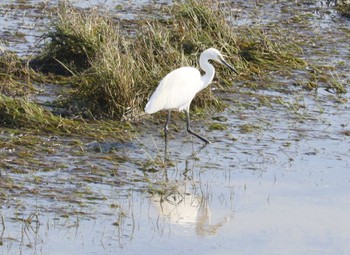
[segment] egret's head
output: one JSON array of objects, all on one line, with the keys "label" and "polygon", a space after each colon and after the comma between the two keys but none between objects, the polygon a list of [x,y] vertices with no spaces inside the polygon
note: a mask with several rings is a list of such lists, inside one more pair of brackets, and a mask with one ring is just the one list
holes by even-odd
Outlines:
[{"label": "egret's head", "polygon": [[210,48],[206,50],[201,54],[207,59],[211,59],[217,62],[226,66],[237,74],[239,74],[238,73],[235,68],[230,65],[225,61],[223,56],[217,49],[213,48]]}]

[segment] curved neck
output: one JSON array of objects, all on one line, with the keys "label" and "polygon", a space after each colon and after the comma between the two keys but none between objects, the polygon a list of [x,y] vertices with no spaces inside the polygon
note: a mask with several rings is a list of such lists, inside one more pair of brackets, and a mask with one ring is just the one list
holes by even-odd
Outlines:
[{"label": "curved neck", "polygon": [[212,65],[207,61],[210,59],[203,57],[201,54],[200,59],[200,66],[201,68],[205,73],[201,78],[203,85],[202,89],[206,88],[212,81],[214,77],[215,73],[215,69],[214,69],[213,65]]}]

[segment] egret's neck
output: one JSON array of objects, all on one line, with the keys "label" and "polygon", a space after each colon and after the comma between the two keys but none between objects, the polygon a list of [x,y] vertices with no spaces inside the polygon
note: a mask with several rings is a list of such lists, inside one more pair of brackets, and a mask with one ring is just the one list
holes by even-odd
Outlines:
[{"label": "egret's neck", "polygon": [[203,83],[203,87],[202,89],[206,88],[212,81],[214,77],[215,73],[215,69],[214,69],[213,65],[211,65],[208,61],[208,59],[201,56],[200,59],[200,65],[201,69],[206,73],[201,77],[201,79]]}]

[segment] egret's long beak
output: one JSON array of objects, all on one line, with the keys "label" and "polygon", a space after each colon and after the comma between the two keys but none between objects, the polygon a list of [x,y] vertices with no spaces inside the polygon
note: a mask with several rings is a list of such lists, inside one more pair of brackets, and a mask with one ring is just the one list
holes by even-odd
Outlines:
[{"label": "egret's long beak", "polygon": [[225,60],[221,59],[221,63],[223,64],[234,72],[238,75],[239,75],[239,74],[235,68],[228,64]]}]

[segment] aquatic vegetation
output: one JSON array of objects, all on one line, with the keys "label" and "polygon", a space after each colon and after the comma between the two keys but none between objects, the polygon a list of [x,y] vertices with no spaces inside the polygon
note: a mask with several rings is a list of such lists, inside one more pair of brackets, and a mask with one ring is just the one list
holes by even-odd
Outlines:
[{"label": "aquatic vegetation", "polygon": [[[297,52],[301,53],[301,49],[291,42],[290,43],[278,36],[278,32],[274,33],[258,25],[254,26],[243,26],[238,29],[233,28],[233,21],[226,19],[233,16],[229,10],[229,6],[222,5],[213,1],[206,1],[204,5],[202,1],[197,1],[193,0],[185,4],[175,6],[174,19],[175,27],[178,26],[180,31],[176,31],[175,36],[180,36],[182,42],[183,48],[188,50],[192,49],[192,51],[204,48],[208,45],[213,45],[224,52],[227,56],[228,60],[238,66],[238,69],[243,68],[247,75],[257,72],[259,68],[270,69],[271,65],[275,68],[282,63],[286,67],[303,67],[306,63],[296,56]],[[231,80],[226,84],[231,84]]]},{"label": "aquatic vegetation", "polygon": [[28,101],[28,100],[20,98],[16,99],[2,95],[0,97],[0,117],[2,126],[16,128],[25,127],[33,129],[39,129],[42,131],[49,130],[52,128],[56,129],[59,128],[64,128],[62,120],[59,116],[54,116],[53,114],[34,103]]},{"label": "aquatic vegetation", "polygon": [[[91,113],[91,117],[105,117],[117,119],[133,119],[139,116],[148,97],[165,74],[179,66],[188,65],[194,66],[198,65],[198,56],[200,52],[209,47],[216,47],[225,54],[229,62],[233,63],[239,69],[244,69],[242,79],[249,79],[252,74],[262,76],[266,74],[263,69],[277,69],[282,65],[294,68],[305,66],[305,62],[294,56],[296,51],[300,52],[300,49],[285,42],[281,42],[279,38],[273,39],[274,33],[270,34],[258,27],[254,28],[245,28],[239,31],[232,28],[231,24],[226,20],[229,8],[212,1],[198,1],[194,0],[184,3],[177,3],[165,11],[169,18],[162,20],[156,19],[137,22],[138,27],[132,37],[122,32],[120,25],[114,22],[110,15],[93,10],[83,12],[66,4],[62,4],[53,31],[46,35],[49,42],[41,55],[31,62],[40,67],[37,63],[43,63],[39,70],[46,72],[53,72],[73,75],[75,79],[71,81],[78,88],[71,95],[68,100],[77,112],[82,111]],[[208,88],[199,94],[194,101],[194,106],[204,108],[212,106],[223,107],[222,102],[213,95],[212,91]],[[218,76],[215,86],[220,87],[230,86],[237,79],[224,70],[220,70],[223,74]]]},{"label": "aquatic vegetation", "polygon": [[59,6],[58,16],[53,22],[53,30],[43,35],[46,41],[50,42],[45,45],[41,54],[35,57],[30,61],[30,65],[34,68],[44,73],[50,73],[68,75],[72,75],[84,71],[90,67],[90,61],[104,44],[106,40],[113,40],[115,35],[113,22],[109,16],[102,15],[96,11],[84,11],[73,8],[67,1],[62,1]]},{"label": "aquatic vegetation", "polygon": [[5,51],[0,54],[0,82],[1,84],[0,89],[0,93],[6,95],[18,96],[27,94],[33,90],[33,87],[30,81],[30,69],[27,68],[25,62],[18,57],[15,53]]},{"label": "aquatic vegetation", "polygon": [[221,130],[219,131],[227,130],[228,126],[227,128],[227,125],[220,123],[212,123],[209,127],[209,129],[210,131],[215,130]]},{"label": "aquatic vegetation", "polygon": [[[140,236],[151,233],[149,244],[159,247],[159,241],[178,240],[186,227],[186,237],[210,235],[214,242],[207,244],[215,248],[218,239],[213,238],[222,221],[227,225],[218,236],[238,229],[228,221],[232,218],[243,216],[246,210],[273,201],[271,212],[281,214],[279,200],[291,199],[292,210],[296,200],[314,201],[313,206],[305,210],[306,214],[316,212],[316,216],[329,217],[323,214],[317,215],[324,203],[324,195],[334,202],[328,207],[343,207],[343,199],[333,199],[327,192],[329,184],[341,188],[347,188],[347,159],[349,132],[347,105],[348,64],[346,60],[348,51],[346,37],[340,50],[338,33],[349,32],[341,26],[337,33],[306,38],[302,45],[293,42],[296,37],[290,23],[297,21],[289,18],[291,12],[304,18],[305,2],[296,4],[280,1],[272,6],[259,3],[263,10],[275,11],[276,6],[285,5],[285,13],[275,24],[234,27],[229,11],[235,12],[239,1],[230,6],[214,1],[185,1],[160,10],[165,13],[161,19],[138,21],[132,24],[132,35],[128,35],[117,19],[95,10],[74,9],[66,5],[68,15],[76,15],[77,19],[106,19],[109,31],[96,33],[102,38],[114,29],[108,37],[100,40],[87,30],[95,24],[84,21],[84,32],[89,43],[80,42],[72,30],[67,29],[67,37],[60,35],[60,40],[67,40],[67,54],[61,56],[66,43],[56,44],[51,53],[55,57],[38,64],[13,54],[16,64],[0,71],[6,74],[1,82],[0,111],[0,200],[3,205],[0,222],[0,242],[5,253],[63,252],[66,243],[85,253],[116,253],[143,246],[144,240]],[[163,114],[151,119],[156,125],[144,120],[141,112],[150,94],[158,84],[160,78],[173,69],[183,65],[198,66],[198,53],[210,46],[218,47],[240,71],[240,76],[233,75],[220,66],[213,87],[199,94],[192,110],[201,119],[208,107],[220,107],[225,103],[227,107],[224,112],[207,115],[204,123],[215,145],[200,148],[183,134],[183,121],[174,122],[171,127],[178,130],[178,138],[171,141],[169,155],[165,155],[162,141],[154,130],[163,128]],[[198,199],[202,206],[207,203],[209,215],[199,203],[190,203],[198,211],[196,220],[184,226],[169,223],[169,216],[155,210],[155,205],[165,206],[167,201],[178,207]],[[330,219],[324,231],[320,233],[317,220],[311,224],[316,235],[330,236],[326,229],[339,229]],[[309,225],[299,220],[295,221],[309,234]],[[267,234],[278,238],[281,232],[277,221],[276,232]],[[346,240],[346,233],[334,236],[333,240]],[[249,234],[256,238],[256,228],[247,227]],[[48,37],[43,53],[50,48],[52,38]],[[311,58],[318,65],[304,67]],[[137,138],[129,142],[119,140],[132,137],[136,133]],[[310,244],[302,242],[299,248],[307,250]],[[293,220],[290,230],[300,232]],[[48,241],[51,237],[58,241],[54,247]],[[299,35],[306,33],[299,22]],[[346,210],[331,211],[346,216]],[[34,93],[45,98],[37,102]],[[339,28],[331,18],[332,28]],[[272,221],[260,227],[269,228]],[[4,87],[9,80],[14,86]],[[248,212],[252,219],[261,219]],[[270,196],[272,183],[275,192]],[[334,245],[340,248],[343,243],[339,242]],[[185,118],[182,113],[174,118]],[[49,81],[49,86],[39,80]],[[252,241],[248,235],[245,243]],[[197,128],[203,128],[198,120]],[[266,231],[260,231],[264,239]],[[228,253],[225,247],[219,251]],[[189,249],[195,247],[196,239]],[[259,250],[259,244],[252,249]],[[311,34],[316,30],[310,27]]]},{"label": "aquatic vegetation", "polygon": [[105,137],[112,137],[120,139],[130,139],[131,133],[123,132],[128,127],[125,125],[120,125],[117,123],[110,123],[106,121],[94,122],[89,123],[81,120],[73,120],[65,118],[59,115],[55,115],[43,107],[24,98],[16,98],[8,97],[4,95],[0,95],[0,125],[4,127],[27,129],[40,134],[44,132],[49,133],[67,135],[72,135],[83,134],[87,137],[93,137],[101,139]]},{"label": "aquatic vegetation", "polygon": [[335,77],[334,73],[333,75],[332,73],[331,76],[328,80],[327,78],[327,85],[328,85],[326,89],[331,92],[333,91],[338,95],[347,93],[347,90],[344,84],[339,77]]},{"label": "aquatic vegetation", "polygon": [[248,133],[255,132],[258,130],[260,130],[263,128],[260,126],[247,123],[245,124],[239,125],[240,132],[244,133]]},{"label": "aquatic vegetation", "polygon": [[[226,18],[231,17],[230,6],[209,0],[203,1],[192,0],[182,3],[176,3],[172,6],[159,10],[167,18],[136,21],[132,24],[133,33],[129,34],[124,31],[128,24],[119,25],[122,21],[116,22],[110,14],[97,9],[83,10],[75,8],[65,1],[60,4],[57,17],[53,22],[53,28],[43,36],[46,43],[41,53],[29,61],[25,61],[12,54],[5,54],[0,56],[0,79],[4,80],[1,92],[7,96],[23,95],[33,90],[32,81],[70,84],[70,90],[62,90],[65,95],[55,102],[61,107],[69,109],[71,117],[82,116],[94,119],[134,120],[143,116],[143,109],[148,98],[158,84],[159,80],[172,70],[184,65],[197,66],[199,53],[210,47],[215,47],[224,53],[226,59],[240,71],[240,76],[235,76],[220,66],[212,87],[231,93],[233,83],[254,89],[277,87],[282,85],[268,82],[274,72],[288,75],[292,69],[304,69],[307,65],[306,61],[298,57],[303,54],[302,49],[295,43],[284,38],[284,31],[263,28],[262,26],[241,26],[238,30],[232,26],[234,21]],[[57,115],[25,98],[1,97],[3,121],[1,125],[48,130],[69,133],[79,132],[75,122]],[[207,88],[196,96],[193,102],[196,113],[201,114],[206,108],[215,107],[222,110],[226,104],[213,93],[213,89]],[[317,88],[318,83],[311,80],[304,89]],[[338,83],[328,82],[338,92],[342,91]]]},{"label": "aquatic vegetation", "polygon": [[109,38],[107,42],[99,48],[99,51],[91,62],[91,67],[84,73],[80,77],[81,82],[79,88],[71,96],[70,100],[78,102],[78,107],[87,109],[95,118],[104,117],[119,119],[129,119],[130,116],[136,117],[140,107],[139,96],[134,84],[135,80],[134,74],[138,72],[137,63],[129,56],[132,54],[127,47],[124,47],[124,41],[116,33],[113,38]]},{"label": "aquatic vegetation", "polygon": [[346,17],[349,17],[350,19],[350,1],[348,0],[338,0],[340,1],[336,1],[336,10],[342,15]]}]

